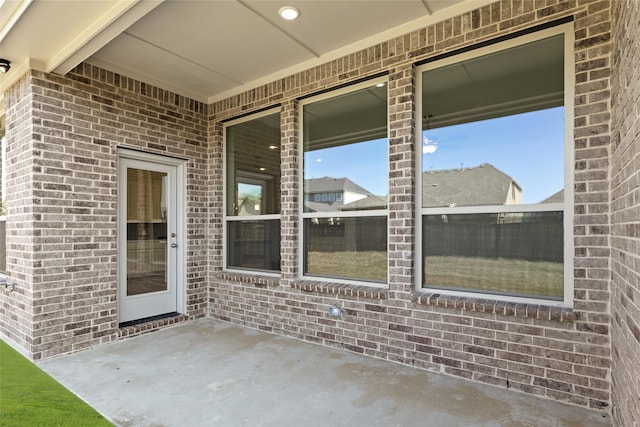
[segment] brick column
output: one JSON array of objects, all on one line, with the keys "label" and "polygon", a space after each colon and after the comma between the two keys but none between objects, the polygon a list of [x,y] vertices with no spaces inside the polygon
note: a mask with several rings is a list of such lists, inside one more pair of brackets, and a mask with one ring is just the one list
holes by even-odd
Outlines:
[{"label": "brick column", "polygon": [[299,204],[303,189],[299,187],[299,147],[298,143],[299,125],[298,101],[294,99],[286,102],[282,105],[281,120],[281,248],[281,261],[282,285],[288,285],[295,280],[299,273],[298,258],[298,246],[300,229],[298,226]]},{"label": "brick column", "polygon": [[3,338],[8,339],[23,349],[25,353],[32,355],[35,342],[34,335],[34,291],[36,234],[32,232],[37,216],[34,212],[34,167],[35,159],[33,125],[33,93],[29,73],[16,83],[6,94],[6,170],[7,188],[6,200],[7,204],[6,227],[6,262],[7,282],[17,284],[12,291],[0,289],[2,296],[0,300],[0,326]]},{"label": "brick column", "polygon": [[[209,204],[208,208],[209,214],[207,236],[208,234],[209,269],[211,274],[215,274],[223,270],[223,253],[225,246],[223,240],[224,188],[226,184],[225,182],[223,162],[224,143],[223,124],[210,117],[208,154],[209,170],[208,188],[209,194]],[[210,283],[213,278],[209,277]]]},{"label": "brick column", "polygon": [[395,298],[409,299],[414,285],[415,221],[415,136],[414,131],[416,122],[415,113],[415,67],[411,64],[405,64],[391,70],[389,77],[389,199],[388,203],[389,215],[388,220],[389,230],[388,253],[390,297]]}]

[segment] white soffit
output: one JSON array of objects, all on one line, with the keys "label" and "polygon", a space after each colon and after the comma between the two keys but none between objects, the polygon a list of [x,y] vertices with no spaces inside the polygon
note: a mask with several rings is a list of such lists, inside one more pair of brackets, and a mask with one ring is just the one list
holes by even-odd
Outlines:
[{"label": "white soffit", "polygon": [[[17,74],[31,67],[64,74],[83,61],[208,103],[245,91],[454,16],[490,4],[493,0],[351,0],[332,1],[312,0],[213,0],[209,1],[115,0],[50,1],[38,0],[0,0],[0,57],[13,61],[11,73],[0,75],[0,92],[6,89]],[[296,6],[302,13],[297,21],[283,21],[276,12],[284,5]]]},{"label": "white soffit", "polygon": [[[225,92],[209,96],[208,102],[211,103],[276,80],[311,68],[358,51],[425,27],[443,20],[492,4],[495,0],[436,0],[406,1],[402,0],[370,1],[359,0],[330,2],[301,0],[297,2],[285,2],[293,5],[300,4],[301,20],[305,13],[303,6],[308,3],[319,4],[326,9],[331,8],[327,16],[329,20],[338,13],[333,5],[349,3],[351,7],[356,4],[360,11],[359,19],[364,21],[371,20],[369,13],[370,6],[379,3],[394,6],[394,11],[406,7],[414,8],[416,3],[421,3],[423,7],[423,15],[395,26],[388,26],[390,16],[385,16],[383,20],[378,20],[378,31],[374,31],[369,35],[356,40],[350,41],[349,36],[357,24],[353,17],[347,19],[343,26],[347,34],[339,48],[326,52],[318,52],[315,58],[304,61],[270,74],[266,74],[262,77]],[[315,46],[311,43],[302,43],[308,46]],[[259,0],[255,2],[261,4],[264,2]],[[279,4],[284,4],[284,2],[272,2]]]}]

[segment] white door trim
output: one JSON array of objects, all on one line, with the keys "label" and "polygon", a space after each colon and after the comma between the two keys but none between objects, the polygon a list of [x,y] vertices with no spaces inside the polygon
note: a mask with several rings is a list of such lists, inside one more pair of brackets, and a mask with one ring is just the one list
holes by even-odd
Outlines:
[{"label": "white door trim", "polygon": [[[122,188],[120,173],[120,159],[135,160],[176,167],[175,212],[175,222],[176,236],[173,242],[177,243],[175,268],[176,286],[176,311],[180,313],[186,313],[186,231],[186,160],[127,149],[119,147],[117,164],[118,176],[118,189]],[[126,231],[126,217],[123,224],[122,214],[118,208],[117,227],[117,268],[118,298],[120,298],[121,281],[122,273],[126,274],[126,267],[120,259],[126,259],[126,241],[120,238]],[[118,191],[118,207],[126,205],[126,191]],[[120,315],[120,306],[118,303],[118,321],[122,322]]]}]

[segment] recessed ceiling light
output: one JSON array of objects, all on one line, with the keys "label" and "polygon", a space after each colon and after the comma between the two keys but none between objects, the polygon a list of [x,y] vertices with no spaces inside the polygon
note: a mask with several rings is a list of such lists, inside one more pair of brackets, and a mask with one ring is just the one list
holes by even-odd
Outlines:
[{"label": "recessed ceiling light", "polygon": [[291,6],[285,6],[279,9],[279,14],[283,19],[288,20],[293,20],[297,19],[300,15],[300,11],[296,8]]},{"label": "recessed ceiling light", "polygon": [[269,145],[268,148],[274,150],[278,148],[278,145],[272,144],[273,145]]},{"label": "recessed ceiling light", "polygon": [[383,82],[379,82],[381,83],[377,83],[376,86],[377,87],[384,87],[385,85],[385,83]]},{"label": "recessed ceiling light", "polygon": [[259,170],[262,171],[266,171],[266,168],[264,167],[260,167]]}]

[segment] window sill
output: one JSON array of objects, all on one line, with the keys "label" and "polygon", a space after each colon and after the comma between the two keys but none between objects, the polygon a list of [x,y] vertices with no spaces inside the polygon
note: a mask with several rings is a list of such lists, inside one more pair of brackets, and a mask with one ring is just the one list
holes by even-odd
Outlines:
[{"label": "window sill", "polygon": [[541,304],[511,302],[460,296],[446,295],[430,292],[414,292],[411,297],[412,302],[421,305],[443,307],[455,309],[460,309],[464,311],[487,313],[514,317],[565,322],[575,322],[575,317],[574,312],[571,308],[549,306]]},{"label": "window sill", "polygon": [[222,272],[215,275],[217,278],[221,279],[255,286],[257,288],[276,287],[280,285],[280,277],[278,276],[256,274],[232,272]]},{"label": "window sill", "polygon": [[304,292],[313,292],[325,294],[333,294],[348,297],[357,297],[373,299],[386,299],[388,295],[388,289],[372,286],[349,284],[343,284],[319,281],[307,280],[296,280],[291,286],[292,288],[300,290]]}]

